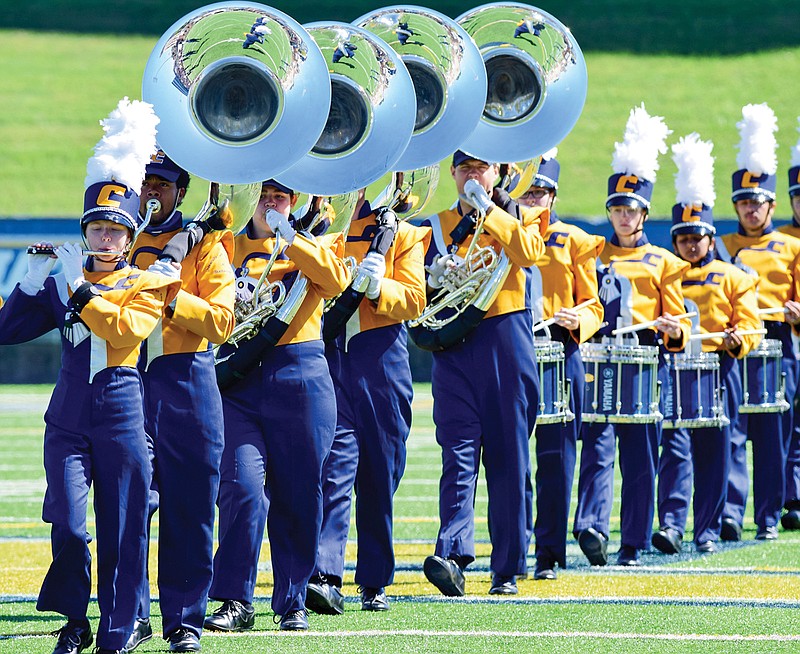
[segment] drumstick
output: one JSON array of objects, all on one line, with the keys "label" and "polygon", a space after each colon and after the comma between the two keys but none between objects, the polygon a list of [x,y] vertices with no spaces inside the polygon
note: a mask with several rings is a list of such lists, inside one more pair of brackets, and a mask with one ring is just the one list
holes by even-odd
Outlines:
[{"label": "drumstick", "polygon": [[[702,340],[716,338],[723,338],[726,336],[726,332],[710,332],[708,333],[696,333],[689,336],[689,340]],[[750,335],[766,334],[768,330],[764,329],[750,329],[736,332],[739,336]]]},{"label": "drumstick", "polygon": [[[637,331],[655,326],[659,320],[645,322],[620,328],[612,331],[611,334],[616,335],[628,333]],[[674,316],[671,316],[675,319],[691,318],[696,316],[697,312],[692,311]]]},{"label": "drumstick", "polygon": [[[537,324],[533,326],[532,331],[534,332],[538,331],[555,323],[557,318],[551,318]],[[596,298],[592,298],[573,307],[574,310],[578,311],[591,305],[596,302]]]},{"label": "drumstick", "polygon": [[757,309],[757,314],[762,315],[775,314],[784,313],[788,313],[788,309],[784,307],[774,307],[770,308],[761,308]]}]

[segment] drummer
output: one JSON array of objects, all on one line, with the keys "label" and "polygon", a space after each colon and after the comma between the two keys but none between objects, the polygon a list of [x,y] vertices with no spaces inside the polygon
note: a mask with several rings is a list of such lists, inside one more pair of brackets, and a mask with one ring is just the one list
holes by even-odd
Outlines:
[{"label": "drummer", "polygon": [[[732,176],[732,199],[739,223],[737,233],[727,234],[721,238],[729,254],[756,273],[759,304],[766,309],[779,309],[779,313],[762,314],[767,339],[780,340],[783,349],[782,370],[785,374],[785,395],[791,406],[797,386],[798,364],[792,342],[792,332],[797,333],[800,315],[800,240],[776,230],[772,222],[775,210],[777,159],[774,133],[777,129],[775,115],[766,104],[745,106],[742,110],[743,120],[736,124],[741,134],[740,151],[736,161],[740,167]],[[783,414],[755,413],[741,416],[732,435],[731,469],[721,535],[722,540],[740,541],[749,484],[746,460],[746,439],[753,443],[754,510],[757,529],[756,540],[773,540],[778,538],[777,527],[784,501],[786,453],[791,434],[794,412],[791,408]]]},{"label": "drummer", "polygon": [[[788,530],[800,530],[800,414],[794,412],[791,438],[787,454],[786,475],[786,493],[784,499],[784,506],[785,512],[781,518],[781,525]],[[791,165],[788,172],[788,190],[792,212],[792,223],[778,227],[778,231],[796,237],[800,237],[800,139],[792,150]]]},{"label": "drummer", "polygon": [[[600,297],[604,304],[606,325],[595,336],[604,336],[625,322],[652,324],[653,328],[643,329],[637,332],[639,345],[661,345],[670,351],[680,351],[686,344],[690,327],[688,321],[674,317],[685,313],[680,279],[690,265],[666,250],[650,244],[642,229],[649,212],[659,152],[666,152],[666,138],[670,132],[660,117],[649,117],[643,105],[631,111],[623,144],[617,143],[612,163],[615,173],[609,178],[606,208],[614,233],[600,254]],[[615,439],[619,437],[619,458],[622,477],[621,519],[621,545],[616,563],[626,566],[640,566],[640,551],[649,548],[653,520],[655,477],[660,427],[659,423],[613,424],[583,422],[581,434],[583,444],[580,460],[578,499],[573,532],[591,565],[606,565],[614,481]]]},{"label": "drummer", "polygon": [[694,518],[694,544],[699,553],[714,553],[719,535],[727,488],[731,427],[736,421],[742,397],[742,386],[738,359],[744,357],[761,339],[761,335],[745,333],[760,328],[754,278],[736,267],[716,258],[713,215],[714,200],[712,143],[701,141],[695,132],[672,146],[673,158],[678,167],[676,178],[677,203],[673,206],[671,236],[676,253],[691,264],[682,281],[684,297],[703,309],[699,318],[701,333],[725,333],[723,337],[699,339],[693,344],[705,352],[719,353],[721,385],[725,388],[725,413],[731,424],[719,427],[664,429],[658,470],[657,505],[660,529],[652,536],[652,546],[666,554],[680,553],[694,480],[693,512]]},{"label": "drummer", "polygon": [[[603,318],[603,308],[598,296],[596,259],[605,241],[603,237],[590,235],[577,227],[561,221],[555,212],[560,168],[555,148],[545,153],[530,187],[519,199],[520,204],[550,209],[549,225],[544,236],[546,251],[536,264],[541,274],[542,315],[536,318],[555,319],[548,332],[550,338],[563,344],[565,355],[565,375],[571,381],[570,406],[575,416],[574,420],[553,424],[538,424],[535,430],[536,467],[536,521],[533,528],[536,556],[534,580],[556,579],[556,565],[565,569],[569,510],[576,459],[576,443],[580,430],[585,371],[578,346],[598,330]],[[591,300],[595,301],[580,312],[573,307]],[[545,338],[546,332],[537,332],[534,337]]]}]

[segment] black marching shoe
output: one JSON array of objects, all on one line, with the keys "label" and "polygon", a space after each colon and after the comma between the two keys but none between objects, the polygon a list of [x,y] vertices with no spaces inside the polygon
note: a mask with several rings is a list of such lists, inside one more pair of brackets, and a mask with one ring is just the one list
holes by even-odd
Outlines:
[{"label": "black marching shoe", "polygon": [[255,610],[251,604],[234,600],[225,600],[220,607],[204,620],[204,628],[213,631],[235,632],[247,630],[253,628],[255,619]]},{"label": "black marching shoe", "polygon": [[281,631],[303,631],[308,629],[307,611],[303,608],[298,610],[290,611],[281,617],[280,620],[279,627]]},{"label": "black marching shoe", "polygon": [[315,575],[309,582],[307,586],[306,603],[306,607],[317,614],[340,615],[344,613],[344,597],[339,587],[328,582],[327,578],[321,575]]},{"label": "black marching shoe", "polygon": [[669,527],[660,529],[652,535],[651,540],[653,546],[662,553],[670,555],[681,553],[681,544],[682,538],[680,533],[676,529]]},{"label": "black marching shoe", "polygon": [[800,509],[792,509],[785,512],[781,518],[781,524],[784,530],[800,530]]},{"label": "black marching shoe", "polygon": [[720,539],[724,541],[736,542],[741,540],[742,534],[742,526],[732,518],[723,518],[721,524]]},{"label": "black marching shoe", "polygon": [[58,637],[57,643],[52,654],[78,654],[91,646],[93,639],[92,631],[90,625],[87,620],[82,621],[69,619],[66,624],[51,634]]},{"label": "black marching shoe", "polygon": [[516,595],[518,592],[515,576],[506,576],[497,574],[493,574],[489,594],[496,595]]},{"label": "black marching shoe", "polygon": [[701,554],[712,554],[717,552],[717,548],[714,541],[706,541],[696,545],[696,551]]},{"label": "black marching shoe", "polygon": [[386,611],[390,608],[388,599],[386,595],[383,587],[378,588],[364,587],[360,587],[361,599],[361,611]]},{"label": "black marching shoe", "polygon": [[424,562],[423,569],[425,575],[429,582],[433,584],[440,592],[446,596],[463,596],[465,591],[465,578],[462,570],[458,564],[451,559],[446,559],[433,555],[427,557]]},{"label": "black marching shoe", "polygon": [[763,528],[759,528],[756,535],[756,540],[777,540],[779,535],[778,530],[776,526],[768,526]]},{"label": "black marching shoe", "polygon": [[93,650],[93,654],[128,654],[128,650],[126,648],[120,649],[109,649],[97,647]]},{"label": "black marching shoe", "polygon": [[149,618],[140,618],[135,621],[134,628],[126,644],[125,648],[127,652],[132,652],[142,643],[151,639],[153,635],[152,629]]},{"label": "black marching shoe", "polygon": [[169,643],[169,648],[170,652],[196,652],[201,651],[201,647],[198,635],[190,629],[182,627],[170,633],[166,638]]},{"label": "black marching shoe", "polygon": [[633,546],[621,545],[618,555],[617,564],[621,566],[632,567],[641,565],[639,550]]},{"label": "black marching shoe", "polygon": [[555,580],[557,577],[555,570],[555,561],[547,556],[541,555],[536,557],[536,562],[533,576],[534,580]]},{"label": "black marching shoe", "polygon": [[604,535],[593,528],[590,527],[581,531],[578,536],[578,544],[591,565],[596,566],[605,566],[608,561],[607,548],[608,540]]}]

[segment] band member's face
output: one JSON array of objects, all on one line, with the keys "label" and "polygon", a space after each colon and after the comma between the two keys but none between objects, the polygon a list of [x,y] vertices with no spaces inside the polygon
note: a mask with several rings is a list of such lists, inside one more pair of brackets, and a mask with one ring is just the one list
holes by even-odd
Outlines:
[{"label": "band member's face", "polygon": [[518,200],[519,203],[530,207],[540,207],[549,208],[552,206],[555,196],[553,189],[535,186],[531,186]]},{"label": "band member's face", "polygon": [[156,175],[147,175],[141,187],[140,200],[140,214],[145,217],[147,210],[146,205],[148,200],[157,199],[162,207],[151,215],[151,224],[158,225],[168,218],[183,198],[186,192],[185,188],[178,189],[177,184]]},{"label": "band member's face", "polygon": [[795,222],[800,223],[800,195],[796,195],[791,198],[791,205]]},{"label": "band member's face", "polygon": [[96,220],[87,224],[85,228],[85,236],[87,247],[91,250],[111,253],[108,258],[101,256],[96,257],[101,260],[112,260],[118,257],[118,252],[124,252],[131,240],[130,230],[126,227],[120,224],[106,220]]},{"label": "band member's face", "polygon": [[707,255],[712,246],[712,240],[709,235],[691,234],[678,234],[675,241],[676,250],[679,256],[686,261],[693,263],[700,261]]},{"label": "band member's face", "polygon": [[609,219],[616,234],[623,237],[627,236],[631,236],[641,230],[645,215],[644,209],[640,207],[633,207],[625,205],[617,205],[609,207]]},{"label": "band member's face", "polygon": [[748,236],[760,236],[765,228],[770,226],[775,207],[775,202],[761,201],[757,199],[743,199],[735,202],[734,205],[740,224]]},{"label": "band member's face", "polygon": [[267,210],[271,209],[283,214],[288,217],[291,211],[293,205],[293,201],[297,197],[269,185],[262,186],[260,199],[255,212],[255,217],[264,219],[263,218]]},{"label": "band member's face", "polygon": [[480,160],[471,159],[467,159],[455,167],[451,166],[451,173],[455,182],[457,191],[459,195],[463,194],[464,184],[470,179],[476,179],[486,191],[491,194],[494,183],[497,178],[499,171],[499,167]]}]

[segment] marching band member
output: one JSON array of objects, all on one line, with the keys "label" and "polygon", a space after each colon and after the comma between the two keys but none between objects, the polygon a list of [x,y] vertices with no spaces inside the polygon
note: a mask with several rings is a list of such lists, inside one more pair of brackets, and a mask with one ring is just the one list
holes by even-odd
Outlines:
[{"label": "marching band member", "polygon": [[29,272],[11,294],[0,315],[0,344],[27,342],[55,328],[62,334],[62,366],[45,416],[44,459],[47,483],[42,519],[51,524],[52,561],[39,594],[37,610],[61,612],[69,620],[59,631],[53,654],[76,654],[88,648],[94,639],[86,614],[91,592],[91,559],[87,521],[88,492],[93,484],[97,536],[99,621],[96,653],[122,652],[134,625],[146,550],[146,517],[150,472],[143,418],[141,379],[136,366],[142,342],[157,325],[164,308],[175,298],[180,283],[130,267],[124,259],[140,225],[138,192],[144,176],[145,162],[155,149],[156,118],[150,105],[125,98],[102,124],[106,132],[88,163],[81,229],[85,246],[93,253],[84,260],[81,244],[68,243],[54,249],[63,273],[48,277],[56,259],[44,254],[29,254]]},{"label": "marching band member", "polygon": [[214,575],[209,597],[223,603],[204,623],[207,630],[234,631],[252,628],[254,621],[253,597],[265,521],[268,529],[274,580],[271,606],[280,619],[280,630],[307,630],[306,587],[314,571],[322,518],[322,468],[333,439],[336,423],[335,395],[321,337],[322,300],[340,294],[349,284],[349,273],[341,257],[344,239],[324,237],[317,240],[297,230],[290,212],[298,197],[292,190],[271,179],[262,185],[261,198],[248,228],[234,240],[238,292],[249,293],[262,272],[279,236],[282,249],[267,280],[289,283],[301,273],[309,280],[309,289],[288,329],[275,347],[264,351],[256,366],[222,393],[225,430],[219,499],[219,545],[214,558]]},{"label": "marching band member", "polygon": [[[337,425],[334,442],[325,462],[323,477],[323,517],[315,574],[307,588],[307,607],[318,613],[341,614],[344,609],[344,598],[341,592],[353,488],[356,493],[355,521],[358,541],[355,581],[361,589],[361,609],[368,611],[383,611],[390,607],[384,588],[392,583],[395,563],[392,536],[393,498],[403,474],[406,457],[406,442],[410,430],[413,392],[404,321],[418,317],[425,305],[424,255],[430,238],[430,231],[398,221],[393,212],[372,210],[362,191],[347,237],[345,255],[360,261],[356,277],[361,273],[368,282],[366,297],[345,326],[344,332],[326,344],[326,355],[336,391]],[[380,238],[378,212],[382,226],[396,233],[386,255],[372,249],[375,239]]]},{"label": "marching band member", "polygon": [[760,340],[760,335],[741,333],[760,328],[755,289],[755,280],[737,267],[716,258],[713,215],[714,200],[712,143],[701,141],[695,132],[672,146],[673,158],[679,168],[676,177],[677,203],[673,206],[671,235],[676,253],[691,265],[681,283],[684,297],[702,309],[698,320],[703,333],[725,332],[725,337],[702,340],[702,351],[718,353],[720,361],[720,381],[725,390],[725,413],[731,424],[719,427],[664,429],[662,435],[662,449],[659,461],[657,504],[660,529],[651,537],[653,546],[665,554],[680,553],[694,480],[693,510],[694,521],[694,542],[698,553],[714,553],[719,538],[728,480],[731,426],[735,423],[742,398],[742,382],[738,363]]},{"label": "marching band member", "polygon": [[[721,236],[727,251],[736,260],[754,270],[758,276],[758,300],[762,308],[784,307],[783,313],[764,315],[765,338],[780,340],[783,350],[782,369],[785,374],[785,395],[791,405],[797,386],[798,362],[792,343],[792,328],[800,323],[800,240],[776,230],[772,222],[775,209],[777,164],[775,132],[777,128],[775,115],[766,104],[745,106],[742,110],[743,119],[737,124],[741,137],[737,163],[740,167],[732,176],[732,199],[739,223],[737,232]],[[754,515],[758,540],[775,540],[778,536],[777,527],[784,502],[786,475],[786,454],[792,431],[793,411],[792,407],[782,414],[770,413],[741,414],[732,435],[731,469],[721,535],[722,540],[740,540],[749,484],[746,457],[746,440],[751,439],[753,450],[753,479]]]},{"label": "marching band member", "polygon": [[511,263],[510,273],[489,310],[475,329],[454,347],[433,354],[432,388],[437,441],[442,449],[442,472],[439,501],[440,527],[434,554],[424,561],[424,574],[445,596],[464,595],[464,570],[475,558],[474,533],[474,499],[480,460],[484,465],[488,491],[492,573],[491,594],[516,594],[516,575],[527,574],[527,527],[530,509],[524,502],[529,465],[529,438],[535,425],[539,389],[532,334],[532,300],[528,295],[530,268],[544,252],[545,210],[521,209],[502,191],[491,191],[500,167],[460,151],[453,155],[451,171],[460,198],[456,206],[422,222],[433,229],[433,237],[426,256],[428,287],[438,288],[468,248],[476,208],[487,214],[479,244],[504,249]]},{"label": "marching band member", "polygon": [[[653,346],[660,340],[668,351],[679,351],[684,347],[689,331],[689,324],[674,317],[684,313],[680,279],[689,265],[664,249],[651,245],[643,231],[658,167],[658,154],[666,152],[666,138],[670,132],[660,117],[650,117],[643,106],[631,110],[623,143],[616,143],[612,165],[615,172],[609,179],[606,206],[614,234],[606,243],[600,257],[603,290],[599,294],[604,303],[607,325],[597,335],[609,332],[617,326],[607,287],[618,283],[618,296],[630,288],[630,297],[622,297],[620,304],[628,304],[632,323],[655,322],[654,329],[641,330],[638,337],[639,344]],[[621,545],[618,555],[618,565],[635,566],[640,564],[640,551],[649,547],[654,509],[655,477],[660,431],[660,423],[638,424],[588,423],[584,421],[581,434],[583,445],[581,450],[578,496],[573,532],[591,565],[605,565],[613,494],[614,464],[617,438],[622,479],[621,516]]]},{"label": "marching band member", "polygon": [[[787,455],[786,478],[786,491],[784,499],[784,506],[785,512],[781,518],[781,525],[788,530],[800,530],[800,423],[800,413],[794,412],[791,438]],[[788,189],[792,213],[792,221],[789,225],[780,226],[777,230],[800,239],[800,140],[792,150],[792,156],[788,176]]]},{"label": "marching band member", "polygon": [[[603,307],[599,299],[596,269],[596,259],[603,247],[605,238],[588,234],[576,226],[563,222],[555,213],[560,166],[556,157],[557,149],[544,154],[531,186],[519,199],[520,204],[548,209],[550,218],[545,236],[545,253],[536,264],[541,273],[543,310],[542,319],[556,318],[555,324],[549,327],[550,337],[564,345],[565,361],[565,376],[571,381],[570,402],[575,418],[565,423],[537,425],[535,432],[536,463],[536,516],[534,528],[536,559],[534,580],[556,579],[555,566],[566,568],[566,545],[570,503],[576,458],[577,437],[580,432],[585,371],[578,346],[598,330],[603,318]],[[572,307],[592,299],[596,302],[580,312]]]},{"label": "marching band member", "polygon": [[[158,533],[158,583],[163,633],[173,652],[199,651],[212,570],[213,532],[223,441],[222,403],[214,371],[214,357],[209,344],[224,342],[233,328],[234,278],[232,270],[233,236],[229,231],[210,232],[191,252],[178,252],[179,265],[156,259],[181,247],[180,239],[172,240],[182,229],[180,206],[189,184],[189,176],[160,149],[147,166],[141,193],[140,215],[145,213],[148,200],[157,199],[161,205],[132,247],[131,263],[182,282],[175,304],[167,308],[161,323],[146,341],[141,363],[145,400],[145,420],[153,465],[150,516],[159,508],[161,516]],[[151,637],[149,583],[145,577],[137,623],[126,648],[129,652]]]}]

